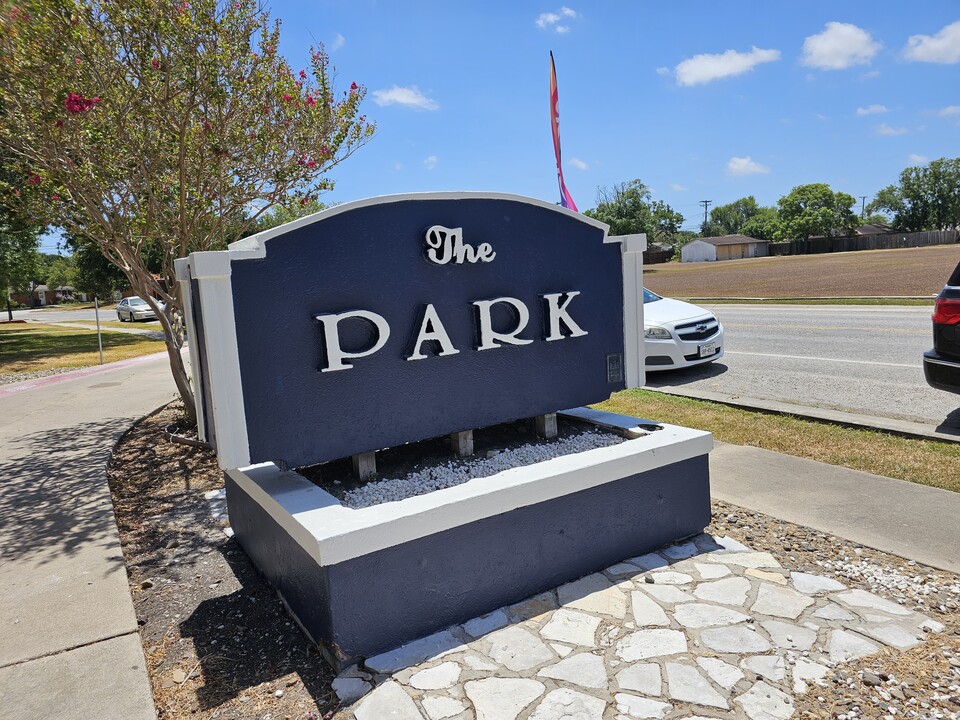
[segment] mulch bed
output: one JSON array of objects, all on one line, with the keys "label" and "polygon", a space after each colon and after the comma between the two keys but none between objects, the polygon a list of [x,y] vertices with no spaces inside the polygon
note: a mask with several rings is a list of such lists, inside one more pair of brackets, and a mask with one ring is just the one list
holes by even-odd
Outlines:
[{"label": "mulch bed", "polygon": [[[136,424],[117,444],[109,468],[110,483],[136,613],[160,718],[219,718],[241,720],[328,720],[338,714],[339,702],[331,687],[332,671],[287,614],[276,595],[211,513],[204,493],[222,488],[222,475],[211,451],[169,441],[164,430],[180,420],[178,406],[172,403]],[[798,701],[798,718],[911,716],[932,718],[934,709],[949,719],[960,710],[960,670],[960,594],[960,578],[869,549],[854,546],[839,538],[714,501],[714,519],[706,532],[730,536],[759,550],[770,550],[788,569],[833,575],[846,584],[905,601],[948,627],[908,653],[887,651],[837,670],[827,688],[815,689]],[[908,577],[898,588],[877,588],[878,578]],[[870,670],[882,679],[879,686],[865,684],[862,670]]]}]

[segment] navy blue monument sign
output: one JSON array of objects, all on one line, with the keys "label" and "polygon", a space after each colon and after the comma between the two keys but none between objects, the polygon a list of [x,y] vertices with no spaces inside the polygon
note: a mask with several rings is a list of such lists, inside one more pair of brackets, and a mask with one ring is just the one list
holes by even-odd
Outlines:
[{"label": "navy blue monument sign", "polygon": [[[228,278],[233,310],[221,322],[234,325],[240,389],[245,426],[249,463],[270,462],[301,466],[597,402],[624,388],[624,287],[621,243],[606,237],[606,226],[555,206],[514,196],[441,194],[386,197],[344,205],[235,243],[226,254],[230,268],[216,271]],[[192,256],[192,275],[203,283],[205,252]],[[204,303],[204,332],[210,332],[210,313],[195,283],[194,304]],[[207,416],[204,424],[222,441],[222,423]],[[207,415],[218,388],[204,388]],[[233,362],[210,355],[200,363]]]},{"label": "navy blue monument sign", "polygon": [[[176,263],[185,305],[201,435],[215,445],[225,477],[230,523],[235,537],[336,669],[702,531],[710,519],[709,433],[582,408],[643,381],[642,235],[608,237],[606,225],[549,203],[506,194],[445,193],[386,197],[346,204],[234,243],[227,251],[196,253]],[[452,434],[451,455],[469,453],[468,430],[535,416],[542,434],[549,435],[550,413],[560,412],[622,435],[622,442],[515,467],[436,491],[360,508],[348,507],[295,468],[353,455],[356,473],[370,477],[371,451]]]}]

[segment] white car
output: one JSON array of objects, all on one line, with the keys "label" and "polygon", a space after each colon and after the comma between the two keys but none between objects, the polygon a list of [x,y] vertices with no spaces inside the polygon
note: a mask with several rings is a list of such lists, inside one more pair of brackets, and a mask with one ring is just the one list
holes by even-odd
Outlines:
[{"label": "white car", "polygon": [[[122,299],[116,309],[119,321],[123,322],[125,320],[132,322],[140,320],[153,320],[157,319],[153,308],[144,300],[137,296]],[[162,310],[165,304],[158,301],[157,303]]]},{"label": "white car", "polygon": [[644,288],[644,341],[646,357],[645,368],[647,372],[689,367],[717,360],[723,356],[723,328],[719,320],[711,313],[703,308],[686,302],[662,297]]}]

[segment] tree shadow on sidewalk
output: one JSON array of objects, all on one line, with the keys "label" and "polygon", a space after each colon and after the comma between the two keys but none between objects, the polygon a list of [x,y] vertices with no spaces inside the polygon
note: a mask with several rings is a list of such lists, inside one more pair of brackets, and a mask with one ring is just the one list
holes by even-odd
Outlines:
[{"label": "tree shadow on sidewalk", "polygon": [[[4,457],[0,461],[0,516],[5,520],[0,526],[0,556],[4,560],[32,560],[42,564],[63,556],[73,556],[92,545],[109,548],[116,539],[115,523],[106,474],[106,465],[119,431],[128,421],[108,419],[31,433],[6,441]],[[122,555],[116,553],[108,557],[110,571],[123,564]]]}]

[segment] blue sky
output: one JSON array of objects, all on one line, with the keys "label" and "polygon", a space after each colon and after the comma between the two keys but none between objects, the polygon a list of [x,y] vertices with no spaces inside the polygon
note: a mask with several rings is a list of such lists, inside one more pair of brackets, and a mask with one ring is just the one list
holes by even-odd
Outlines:
[{"label": "blue sky", "polygon": [[822,181],[869,202],[877,190],[895,181],[903,167],[930,159],[960,156],[960,9],[956,0],[807,2],[599,2],[457,1],[274,0],[268,10],[282,21],[281,49],[295,68],[306,67],[310,44],[325,42],[343,89],[356,80],[368,89],[363,111],[379,126],[372,141],[331,173],[338,186],[322,200],[345,201],[382,194],[437,190],[489,190],[559,200],[548,111],[549,51],[553,50],[557,65],[564,172],[568,188],[581,211],[594,206],[597,188],[638,177],[687,218],[684,227],[696,230],[703,215],[699,200],[722,204],[750,194],[769,205],[798,184]]},{"label": "blue sky", "polygon": [[797,184],[826,181],[835,189],[870,198],[910,164],[960,154],[960,4],[952,0],[841,2],[573,2],[378,2],[371,0],[273,1],[270,14],[283,20],[281,49],[296,67],[305,65],[310,42],[325,42],[344,86],[355,80],[368,88],[365,111],[379,126],[374,140],[332,173],[338,185],[326,199],[342,201],[386,193],[435,190],[492,190],[558,200],[548,110],[549,50],[557,62],[564,172],[568,188],[581,210],[594,206],[597,188],[638,177],[686,217],[691,228],[703,217],[699,199],[721,204],[749,194],[770,205]]}]

